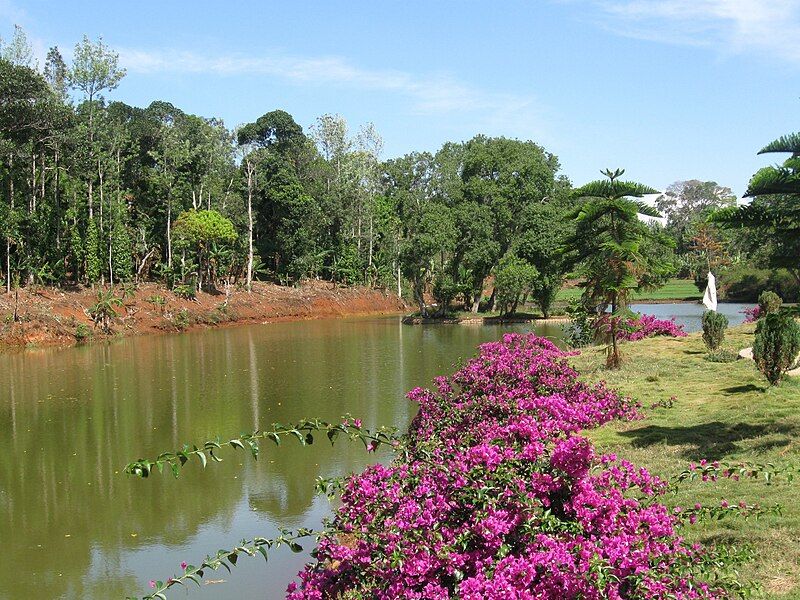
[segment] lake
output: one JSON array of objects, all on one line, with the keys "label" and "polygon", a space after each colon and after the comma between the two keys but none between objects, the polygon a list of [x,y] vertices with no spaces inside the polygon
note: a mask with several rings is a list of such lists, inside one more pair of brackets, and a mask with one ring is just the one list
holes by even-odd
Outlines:
[{"label": "lake", "polygon": [[[0,564],[0,599],[9,600],[36,598],[119,598],[145,593],[149,579],[164,579],[180,571],[180,561],[199,562],[207,554],[254,536],[272,537],[280,527],[318,526],[331,509],[327,499],[314,496],[314,479],[356,471],[377,458],[345,440],[332,449],[326,441],[304,448],[287,440],[278,449],[264,443],[258,463],[242,452],[224,451],[222,464],[189,465],[177,481],[167,474],[142,480],[121,473],[127,461],[219,437],[226,439],[274,423],[316,417],[333,420],[348,412],[363,419],[365,425],[407,427],[417,408],[403,397],[413,386],[428,385],[435,376],[452,372],[457,362],[474,354],[477,344],[499,338],[505,331],[529,331],[531,326],[402,326],[396,316],[244,326],[180,334],[125,339],[114,343],[63,349],[35,350],[0,355],[0,433],[4,441],[0,461],[0,533],[6,557]],[[272,554],[266,568],[262,558],[242,559],[232,576],[223,571],[206,578],[223,581],[192,592],[192,598],[279,598],[309,556],[281,549]],[[558,337],[560,325],[542,325],[538,333]],[[185,592],[177,588],[169,597],[185,597]]]}]

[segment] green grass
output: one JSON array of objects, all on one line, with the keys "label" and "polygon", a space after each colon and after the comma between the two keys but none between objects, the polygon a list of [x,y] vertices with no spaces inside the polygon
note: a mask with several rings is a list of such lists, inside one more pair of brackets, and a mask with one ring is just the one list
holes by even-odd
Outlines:
[{"label": "green grass", "polygon": [[[634,294],[633,299],[638,301],[651,300],[700,300],[703,296],[697,289],[692,280],[678,279],[670,279],[663,288],[640,294]],[[571,299],[580,297],[583,291],[583,288],[562,288],[557,297],[557,301],[567,302]]]},{"label": "green grass", "polygon": [[[601,380],[642,402],[646,418],[640,421],[610,424],[589,433],[601,452],[613,452],[667,479],[673,479],[691,462],[704,458],[726,462],[744,461],[800,464],[800,379],[785,380],[779,387],[769,388],[751,361],[740,360],[732,363],[711,362],[704,359],[705,348],[698,333],[685,338],[657,338],[623,344],[624,367],[616,372],[605,371],[603,349],[591,348],[572,360],[588,380]],[[692,506],[696,502],[717,506],[722,498],[732,503],[742,500],[768,506],[780,503],[784,509],[783,516],[767,516],[757,520],[727,519],[691,527],[687,536],[707,543],[720,540],[752,545],[757,559],[740,567],[741,577],[760,583],[765,598],[800,599],[800,478],[791,483],[780,481],[768,486],[761,480],[747,479],[738,482],[727,480],[711,483],[695,482],[681,484],[677,494],[666,496],[669,505]],[[754,325],[744,325],[728,331],[724,348],[732,352],[752,344]],[[653,404],[674,395],[677,399],[672,408],[648,408]]]}]

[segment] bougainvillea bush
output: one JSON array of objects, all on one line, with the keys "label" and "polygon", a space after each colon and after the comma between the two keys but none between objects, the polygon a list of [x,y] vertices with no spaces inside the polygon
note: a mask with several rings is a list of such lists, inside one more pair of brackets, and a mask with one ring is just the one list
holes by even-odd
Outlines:
[{"label": "bougainvillea bush", "polygon": [[620,339],[631,341],[636,341],[647,338],[656,336],[683,337],[687,335],[682,326],[677,324],[674,319],[659,319],[651,315],[642,314],[627,320],[623,328],[621,328]]},{"label": "bougainvillea bush", "polygon": [[343,489],[340,508],[318,544],[316,558],[287,589],[291,600],[341,598],[478,599],[730,598],[723,581],[705,573],[706,565],[714,563],[707,551],[685,542],[681,535],[685,514],[669,510],[661,501],[667,485],[648,472],[614,456],[599,456],[580,431],[617,419],[636,419],[638,406],[602,385],[582,384],[561,350],[541,337],[508,334],[499,342],[482,345],[478,356],[451,377],[438,379],[436,390],[414,389],[408,397],[420,405],[401,458],[389,465],[376,464],[349,478]]}]

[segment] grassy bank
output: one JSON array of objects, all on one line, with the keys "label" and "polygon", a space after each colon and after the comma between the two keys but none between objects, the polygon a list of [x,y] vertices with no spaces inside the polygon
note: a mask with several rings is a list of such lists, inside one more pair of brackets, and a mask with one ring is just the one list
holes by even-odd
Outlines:
[{"label": "grassy bank", "polygon": [[[633,300],[638,301],[693,300],[700,300],[703,296],[697,289],[692,280],[680,279],[670,279],[664,287],[653,291],[640,294],[633,294]],[[583,291],[582,288],[574,287],[572,288],[564,288],[560,290],[557,297],[557,301],[562,302],[566,302],[571,299],[580,297]]]},{"label": "grassy bank", "polygon": [[[791,379],[774,388],[768,388],[752,362],[716,363],[705,360],[705,349],[698,333],[685,338],[657,338],[625,344],[623,348],[626,363],[619,372],[605,371],[603,350],[588,349],[572,360],[588,380],[602,380],[642,402],[647,418],[639,422],[610,424],[588,434],[604,452],[615,452],[665,478],[674,478],[691,463],[704,459],[731,462],[742,461],[800,464],[800,379]],[[672,505],[691,506],[696,502],[715,505],[723,498],[732,503],[742,500],[768,506],[778,503],[785,509],[782,516],[770,516],[748,521],[733,518],[692,527],[690,535],[707,542],[731,540],[743,545],[751,545],[756,552],[756,559],[742,567],[741,576],[761,582],[766,598],[800,598],[800,480],[790,483],[781,481],[768,486],[761,480],[746,479],[738,482],[727,480],[714,483],[685,483],[676,496],[669,496],[667,502]],[[752,345],[754,325],[744,325],[729,331],[724,347],[733,351]],[[648,408],[655,403],[668,400],[671,396],[677,397],[672,408]]]}]

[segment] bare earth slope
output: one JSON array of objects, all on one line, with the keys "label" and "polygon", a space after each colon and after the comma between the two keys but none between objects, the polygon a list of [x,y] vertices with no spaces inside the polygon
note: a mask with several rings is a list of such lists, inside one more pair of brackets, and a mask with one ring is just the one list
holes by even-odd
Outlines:
[{"label": "bare earth slope", "polygon": [[[118,314],[108,335],[95,327],[88,313],[97,300],[97,289],[82,288],[69,291],[53,288],[26,288],[10,294],[0,294],[0,345],[15,347],[63,345],[73,345],[88,332],[91,339],[102,339],[110,336],[151,334],[236,323],[259,323],[372,314],[389,314],[402,312],[407,306],[393,294],[366,288],[335,287],[329,282],[310,281],[296,288],[256,282],[252,292],[231,288],[228,296],[224,291],[214,294],[200,293],[195,300],[181,299],[164,287],[156,284],[142,284],[123,300],[123,305],[114,308]],[[122,288],[116,288],[116,296],[123,297]]]}]

